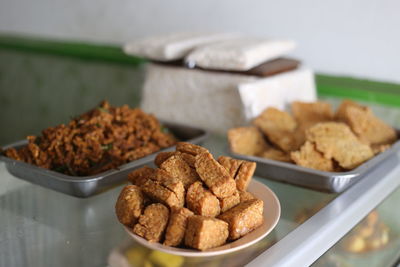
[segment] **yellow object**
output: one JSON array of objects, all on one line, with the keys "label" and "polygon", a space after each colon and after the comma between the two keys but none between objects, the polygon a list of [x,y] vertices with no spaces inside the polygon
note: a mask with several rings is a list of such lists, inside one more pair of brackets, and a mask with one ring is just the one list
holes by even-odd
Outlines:
[{"label": "yellow object", "polygon": [[163,267],[181,267],[184,261],[183,257],[181,256],[174,255],[155,250],[151,252],[148,258],[150,261],[158,266]]},{"label": "yellow object", "polygon": [[125,251],[125,255],[129,263],[132,267],[135,267],[144,266],[144,262],[147,257],[148,251],[146,248],[140,246],[136,246],[130,248]]}]

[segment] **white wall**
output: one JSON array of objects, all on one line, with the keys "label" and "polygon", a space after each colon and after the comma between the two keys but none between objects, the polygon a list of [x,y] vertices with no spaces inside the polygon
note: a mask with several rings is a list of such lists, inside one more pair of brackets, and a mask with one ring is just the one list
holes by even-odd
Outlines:
[{"label": "white wall", "polygon": [[190,0],[173,1],[161,0],[91,0],[0,0],[0,32],[13,32],[72,39],[119,43],[137,37],[164,32],[198,30],[237,31],[259,36],[270,36],[289,37],[298,41],[299,45],[295,55],[319,72],[339,74],[390,81],[400,82],[400,0],[306,0],[302,1],[288,0],[250,0],[246,1],[224,0],[202,0],[198,1]]}]

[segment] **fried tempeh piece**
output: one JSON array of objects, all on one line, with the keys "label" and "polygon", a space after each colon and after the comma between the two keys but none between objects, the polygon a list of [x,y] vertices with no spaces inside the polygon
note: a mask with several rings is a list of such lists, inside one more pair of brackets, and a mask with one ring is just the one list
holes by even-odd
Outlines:
[{"label": "fried tempeh piece", "polygon": [[187,227],[185,235],[185,245],[200,250],[204,250],[212,248],[217,247],[224,244],[228,237],[228,224],[223,221],[218,219],[195,215],[188,218]]},{"label": "fried tempeh piece", "polygon": [[178,142],[176,145],[176,150],[183,153],[187,153],[191,155],[196,156],[199,154],[203,153],[207,153],[209,152],[206,148],[196,145],[190,143],[182,142]]},{"label": "fried tempeh piece", "polygon": [[184,159],[179,155],[173,155],[163,162],[160,167],[171,175],[171,176],[181,180],[186,190],[192,183],[193,183],[199,180],[199,177],[196,171],[188,165]]},{"label": "fried tempeh piece", "polygon": [[247,161],[243,161],[235,177],[236,186],[239,191],[246,191],[249,184],[255,171],[256,167],[256,163],[254,162]]},{"label": "fried tempeh piece", "polygon": [[183,242],[185,234],[185,232],[187,224],[187,220],[189,216],[194,215],[193,212],[188,209],[183,207],[181,208],[172,207],[171,209],[170,216],[167,228],[166,229],[164,245],[171,246],[178,246]]},{"label": "fried tempeh piece", "polygon": [[260,130],[255,127],[251,126],[252,127],[243,127],[233,128],[229,130],[227,134],[230,147],[231,151],[234,153],[245,155],[255,156],[259,154],[270,146],[266,142]]},{"label": "fried tempeh piece", "polygon": [[260,156],[261,157],[268,159],[280,161],[287,162],[292,162],[292,161],[289,154],[288,153],[278,149],[272,148],[269,149],[261,153]]},{"label": "fried tempeh piece", "polygon": [[146,239],[151,242],[159,242],[166,227],[168,222],[169,215],[169,211],[167,207],[159,203],[149,205],[145,210],[143,214],[139,217],[139,221],[133,228],[133,232],[138,235]]},{"label": "fried tempeh piece", "polygon": [[131,228],[137,221],[137,220],[141,214],[144,204],[144,198],[142,193],[139,187],[134,185],[126,185],[122,190],[115,205],[115,209],[118,220],[123,224]]},{"label": "fried tempeh piece", "polygon": [[315,143],[317,150],[323,153],[325,158],[330,159],[332,158],[338,162],[340,166],[346,169],[351,169],[356,167],[372,157],[373,153],[370,147],[360,142],[347,125],[343,123],[333,122],[327,122],[325,123],[319,123],[307,130],[306,134],[307,140]]},{"label": "fried tempeh piece", "polygon": [[139,186],[143,185],[150,177],[154,175],[155,170],[153,168],[146,166],[144,166],[140,168],[132,171],[132,172],[128,174],[128,180],[133,184]]},{"label": "fried tempeh piece", "polygon": [[244,191],[239,191],[240,200],[240,204],[242,202],[244,202],[248,200],[255,199],[255,198],[250,192]]},{"label": "fried tempeh piece", "polygon": [[329,103],[321,101],[311,102],[306,102],[294,101],[291,105],[291,109],[293,116],[299,124],[303,126],[305,130],[310,127],[317,123],[322,122],[332,121],[334,118],[333,110],[331,105]]},{"label": "fried tempeh piece", "polygon": [[285,151],[291,151],[296,150],[300,145],[295,137],[294,132],[297,126],[297,124],[293,117],[287,112],[281,111],[275,108],[270,107],[263,111],[258,117],[253,120],[253,124],[259,128],[268,138],[270,141],[281,149]]},{"label": "fried tempeh piece", "polygon": [[201,179],[215,195],[219,198],[224,198],[230,196],[235,193],[236,189],[236,185],[235,180],[231,177],[226,169],[216,161],[210,153],[203,153],[196,156],[196,162],[195,164],[196,170],[199,175]]},{"label": "fried tempeh piece", "polygon": [[185,190],[182,182],[178,179],[172,178],[173,179],[163,181],[159,181],[150,179],[143,184],[141,188],[144,193],[152,199],[156,201],[161,202],[171,207],[183,207],[185,199]]},{"label": "fried tempeh piece", "polygon": [[231,177],[234,178],[235,178],[236,175],[239,169],[239,168],[243,162],[244,161],[236,159],[226,156],[220,156],[217,160],[228,172]]},{"label": "fried tempeh piece", "polygon": [[230,209],[240,203],[240,196],[239,191],[236,191],[234,194],[228,197],[220,199],[219,202],[220,204],[221,212],[224,212]]},{"label": "fried tempeh piece", "polygon": [[186,195],[186,204],[188,208],[198,215],[213,217],[217,216],[220,212],[220,204],[218,198],[212,194],[209,190],[205,189],[200,181],[199,181],[192,184],[188,189]]},{"label": "fried tempeh piece", "polygon": [[334,167],[333,160],[328,158],[325,158],[321,152],[317,151],[313,143],[306,141],[306,143],[301,147],[299,151],[296,151],[291,153],[291,157],[296,164],[301,166],[329,172],[334,171]]},{"label": "fried tempeh piece", "polygon": [[195,156],[192,155],[187,153],[182,153],[178,151],[174,151],[172,152],[160,152],[156,157],[154,161],[155,164],[159,167],[160,167],[162,163],[172,156],[175,155],[179,155],[190,167],[194,168],[195,160]]},{"label": "fried tempeh piece", "polygon": [[379,145],[390,144],[397,140],[397,136],[396,131],[390,126],[380,119],[375,116],[372,112],[370,108],[360,105],[354,102],[349,100],[344,100],[341,104],[336,114],[337,119],[344,122],[348,124],[355,134],[359,137],[362,142],[372,145]]},{"label": "fried tempeh piece", "polygon": [[258,227],[263,223],[263,201],[258,199],[252,199],[247,201],[243,202],[231,209],[221,214],[216,218],[226,221],[229,225],[229,239],[233,240],[237,239],[253,230]]}]

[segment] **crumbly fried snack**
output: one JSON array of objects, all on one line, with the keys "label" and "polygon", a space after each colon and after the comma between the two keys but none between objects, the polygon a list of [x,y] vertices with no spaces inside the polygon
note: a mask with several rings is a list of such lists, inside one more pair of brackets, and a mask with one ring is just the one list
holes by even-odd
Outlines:
[{"label": "crumbly fried snack", "polygon": [[139,217],[139,221],[133,228],[133,232],[138,235],[146,239],[151,242],[159,242],[166,227],[168,222],[169,215],[169,211],[167,207],[159,203],[149,205],[145,210],[143,214]]},{"label": "crumbly fried snack", "polygon": [[123,164],[146,156],[166,147],[172,146],[177,140],[170,134],[162,132],[162,126],[154,116],[146,113],[139,109],[131,109],[126,105],[119,107],[111,107],[108,102],[104,101],[97,107],[73,119],[67,124],[63,124],[43,130],[41,136],[28,136],[28,145],[16,150],[6,150],[5,154],[9,157],[69,175],[78,176],[94,175],[118,167]]},{"label": "crumbly fried snack", "polygon": [[200,250],[204,250],[212,248],[217,247],[224,244],[228,237],[228,224],[223,221],[218,219],[195,215],[188,218],[187,229],[185,235],[185,245]]},{"label": "crumbly fried snack", "polygon": [[322,122],[332,121],[334,118],[333,110],[331,105],[329,103],[320,101],[312,102],[304,102],[296,101],[291,103],[291,109],[293,116],[299,124],[301,124],[304,128],[304,130],[312,126],[317,123]]},{"label": "crumbly fried snack", "polygon": [[249,184],[255,171],[256,167],[256,163],[254,162],[247,161],[243,161],[235,177],[236,186],[239,191],[246,191]]},{"label": "crumbly fried snack", "polygon": [[238,154],[248,155],[253,156],[257,155],[269,147],[264,138],[261,132],[256,127],[250,126],[252,127],[243,127],[233,128],[229,130],[227,134],[230,147],[231,151]]},{"label": "crumbly fried snack", "polygon": [[199,154],[204,153],[209,153],[209,152],[206,148],[196,145],[190,143],[182,142],[178,142],[176,145],[176,150],[183,153],[187,153],[191,155],[196,156]]},{"label": "crumbly fried snack", "polygon": [[160,167],[161,168],[170,174],[171,176],[181,180],[184,185],[185,189],[187,189],[190,185],[199,180],[199,176],[194,169],[190,167],[187,163],[181,156],[182,155],[173,155],[163,162]]},{"label": "crumbly fried snack", "polygon": [[172,156],[175,155],[179,155],[190,167],[194,168],[195,158],[196,157],[192,155],[187,153],[182,153],[178,151],[173,151],[171,152],[162,152],[158,153],[154,161],[155,164],[159,167],[160,167],[162,163]]},{"label": "crumbly fried snack", "polygon": [[231,177],[226,169],[216,161],[210,153],[203,153],[196,156],[196,160],[195,164],[196,170],[199,175],[201,179],[208,187],[213,193],[213,194],[219,198],[224,198],[230,196],[235,193],[236,189],[236,185],[235,180]]},{"label": "crumbly fried snack", "polygon": [[391,147],[391,145],[387,144],[383,145],[372,145],[371,148],[374,154],[375,155],[376,155],[385,151]]},{"label": "crumbly fried snack", "polygon": [[343,123],[333,122],[327,122],[325,123],[319,123],[307,130],[306,134],[307,140],[315,143],[317,150],[323,153],[325,158],[330,159],[332,158],[337,161],[340,166],[346,169],[351,169],[356,167],[372,157],[373,153],[370,147],[360,142],[347,125]]},{"label": "crumbly fried snack", "polygon": [[239,191],[240,200],[240,204],[242,202],[244,202],[248,200],[255,199],[255,198],[250,192],[244,191]]},{"label": "crumbly fried snack", "polygon": [[238,204],[240,203],[240,196],[239,191],[237,191],[232,195],[228,197],[224,198],[223,198],[219,200],[220,204],[221,212],[224,212],[232,208]]},{"label": "crumbly fried snack", "polygon": [[126,185],[122,190],[115,205],[115,209],[118,220],[123,224],[131,228],[137,221],[137,220],[141,214],[144,204],[144,198],[142,193],[139,187],[134,185]]},{"label": "crumbly fried snack", "polygon": [[258,227],[263,223],[263,201],[258,199],[253,199],[243,202],[218,216],[217,218],[227,222],[229,225],[229,239],[233,240],[237,239],[253,230]]},{"label": "crumbly fried snack", "polygon": [[153,168],[146,166],[144,166],[140,168],[132,171],[132,172],[128,174],[128,181],[135,185],[140,186],[144,184],[148,179],[154,175],[155,171]]},{"label": "crumbly fried snack", "polygon": [[217,160],[228,172],[231,177],[234,178],[235,178],[240,166],[243,162],[244,161],[236,159],[226,156],[220,156]]},{"label": "crumbly fried snack", "polygon": [[325,158],[321,152],[317,151],[314,144],[306,140],[306,143],[301,147],[299,151],[291,152],[291,157],[296,164],[301,166],[329,172],[334,171],[334,165],[333,160],[329,158]]},{"label": "crumbly fried snack", "polygon": [[354,102],[349,100],[342,101],[342,103],[337,112],[336,117],[340,120],[347,123],[353,131],[361,140],[367,144],[374,145],[379,145],[390,144],[397,140],[397,136],[396,131],[390,126],[380,119],[375,116],[372,112],[370,108],[362,106]]},{"label": "crumbly fried snack", "polygon": [[200,181],[199,181],[192,184],[188,189],[186,195],[186,206],[197,215],[201,215],[210,217],[214,217],[220,214],[220,203],[217,197],[212,194],[209,190],[205,189]]},{"label": "crumbly fried snack", "polygon": [[268,138],[270,141],[281,149],[285,151],[291,151],[296,150],[299,146],[295,137],[294,132],[297,126],[296,122],[291,115],[286,112],[279,110],[275,108],[268,108],[260,114],[257,118],[253,120],[253,124],[259,128]]},{"label": "crumbly fried snack", "polygon": [[280,161],[287,162],[292,162],[292,161],[289,154],[288,153],[278,149],[272,148],[269,149],[261,153],[260,156],[261,157],[268,159]]},{"label": "crumbly fried snack", "polygon": [[171,207],[183,207],[185,200],[185,190],[183,184],[180,180],[174,178],[170,180],[162,182],[150,179],[145,182],[141,187],[142,191],[153,200],[163,203]]},{"label": "crumbly fried snack", "polygon": [[180,208],[172,207],[170,213],[170,215],[168,225],[166,229],[164,245],[171,246],[178,246],[183,242],[186,228],[187,224],[187,220],[189,216],[194,215],[193,212],[186,208]]}]

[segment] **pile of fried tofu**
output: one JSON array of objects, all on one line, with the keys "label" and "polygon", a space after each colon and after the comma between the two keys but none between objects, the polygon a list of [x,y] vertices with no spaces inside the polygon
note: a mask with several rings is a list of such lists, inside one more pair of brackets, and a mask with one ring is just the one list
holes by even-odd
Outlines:
[{"label": "pile of fried tofu", "polygon": [[155,159],[154,163],[158,168],[143,167],[134,171],[128,175],[128,179],[132,184],[124,187],[120,194],[115,207],[117,216],[120,222],[131,229],[133,233],[146,239],[151,242],[161,242],[165,245],[177,247],[188,247],[200,250],[206,250],[223,245],[227,242],[238,239],[263,224],[263,201],[256,198],[250,193],[246,191],[254,173],[256,166],[254,162],[244,161],[222,156],[215,160],[212,155],[206,148],[188,143],[181,142],[176,145],[176,151],[170,152],[160,152]]},{"label": "pile of fried tofu", "polygon": [[292,102],[291,107],[292,114],[273,108],[268,108],[252,121],[253,126],[235,128],[228,130],[228,135],[231,151],[238,154],[254,156],[275,160],[294,163],[301,166],[329,172],[339,172],[354,169],[377,154],[389,148],[397,139],[397,134],[395,130],[373,114],[371,109],[349,100],[344,100],[335,113],[330,104],[325,102]]}]

